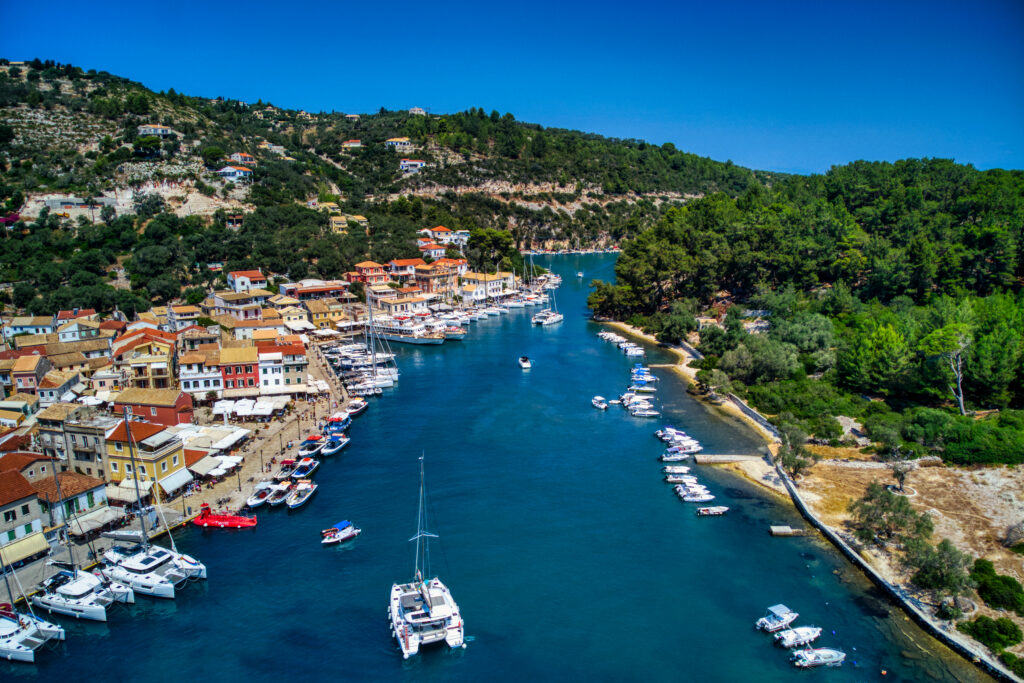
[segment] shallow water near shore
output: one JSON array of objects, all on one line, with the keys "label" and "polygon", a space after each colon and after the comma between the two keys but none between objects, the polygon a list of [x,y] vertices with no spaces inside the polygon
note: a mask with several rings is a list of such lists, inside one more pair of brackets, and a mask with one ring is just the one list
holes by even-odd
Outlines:
[{"label": "shallow water near shore", "polygon": [[[660,445],[651,432],[666,422],[685,429],[703,442],[708,453],[758,453],[764,445],[752,431],[707,409],[687,394],[682,379],[663,368],[657,394],[665,419],[633,419],[616,405],[599,412],[589,402],[595,393],[614,398],[626,387],[631,359],[598,338],[585,304],[591,278],[612,279],[613,255],[538,257],[565,278],[555,297],[566,321],[544,329],[530,325],[531,307],[472,324],[467,340],[434,347],[395,347],[402,378],[354,422],[350,447],[325,462],[316,476],[320,489],[308,505],[295,511],[261,509],[255,530],[188,530],[177,536],[179,547],[206,562],[210,580],[186,588],[174,602],[139,598],[136,606],[114,612],[106,625],[64,621],[69,640],[55,652],[43,652],[36,666],[0,664],[5,679],[73,680],[88,676],[114,680],[181,681],[582,679],[601,680],[789,681],[797,679],[926,681],[985,680],[983,675],[923,633],[818,537],[775,539],[766,530],[772,522],[804,526],[795,512],[744,480],[706,466],[693,469],[731,513],[721,518],[698,518],[661,479]],[[389,634],[386,610],[391,583],[412,577],[419,455],[425,453],[431,527],[442,539],[431,547],[433,570],[449,585],[463,612],[469,644],[464,651],[430,648],[405,663]],[[797,623],[826,629],[818,645],[842,648],[849,656],[843,668],[801,673],[753,624],[768,606],[781,601],[802,614]],[[319,530],[343,519],[352,520],[363,535],[342,547],[321,547]],[[671,353],[648,346],[647,364],[675,362]],[[522,354],[533,358],[533,369],[523,372],[515,360]]]}]

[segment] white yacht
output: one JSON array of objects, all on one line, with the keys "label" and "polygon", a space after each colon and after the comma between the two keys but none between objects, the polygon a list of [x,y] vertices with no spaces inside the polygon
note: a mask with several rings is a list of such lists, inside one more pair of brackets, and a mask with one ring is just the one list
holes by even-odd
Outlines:
[{"label": "white yacht", "polygon": [[177,588],[181,587],[190,579],[205,579],[207,575],[205,565],[192,557],[158,546],[142,545],[131,547],[114,545],[102,555],[106,564],[100,571],[106,578],[123,583],[138,593],[149,596],[173,599]]},{"label": "white yacht", "polygon": [[35,662],[35,652],[51,640],[64,640],[64,629],[30,614],[23,614],[14,610],[9,603],[0,604],[0,659],[31,663]]},{"label": "white yacht", "polygon": [[534,325],[547,326],[562,322],[564,319],[564,315],[553,310],[549,309],[544,309],[533,316],[532,321]]},{"label": "white yacht", "polygon": [[592,400],[592,405],[600,410],[607,410],[608,404],[605,398],[601,396],[594,396]]},{"label": "white yacht", "polygon": [[[107,621],[107,609],[116,602],[134,603],[134,593],[132,588],[119,582],[102,580],[93,574],[69,565],[44,581],[37,592],[31,598],[31,604],[48,612],[76,618],[103,621]],[[63,563],[53,563],[63,567]]]},{"label": "white yacht", "polygon": [[527,370],[532,368],[532,363],[528,356],[521,356],[518,360],[519,365],[522,369]]},{"label": "white yacht", "polygon": [[830,648],[810,648],[796,651],[791,658],[795,666],[802,668],[808,668],[822,666],[840,666],[845,659],[846,655],[843,651]]},{"label": "white yacht", "polygon": [[426,565],[429,557],[428,548],[429,539],[437,536],[426,530],[426,516],[423,459],[421,455],[421,481],[419,501],[417,534],[411,540],[416,540],[416,566],[413,580],[408,583],[392,585],[388,612],[392,631],[405,659],[417,654],[422,645],[444,642],[451,648],[465,647],[464,627],[459,608],[446,585],[438,578],[424,579],[424,571],[430,573]]}]

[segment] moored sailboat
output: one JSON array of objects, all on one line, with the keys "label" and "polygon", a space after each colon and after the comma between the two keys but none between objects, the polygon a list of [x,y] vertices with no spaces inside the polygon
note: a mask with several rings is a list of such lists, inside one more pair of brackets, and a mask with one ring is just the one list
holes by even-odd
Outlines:
[{"label": "moored sailboat", "polygon": [[464,626],[459,608],[446,585],[437,577],[426,579],[424,573],[429,574],[429,539],[437,536],[426,530],[426,515],[423,456],[420,460],[420,488],[417,533],[411,540],[416,540],[416,563],[414,577],[409,583],[392,585],[388,612],[392,631],[405,659],[418,653],[421,646],[444,641],[450,648],[465,647]]}]

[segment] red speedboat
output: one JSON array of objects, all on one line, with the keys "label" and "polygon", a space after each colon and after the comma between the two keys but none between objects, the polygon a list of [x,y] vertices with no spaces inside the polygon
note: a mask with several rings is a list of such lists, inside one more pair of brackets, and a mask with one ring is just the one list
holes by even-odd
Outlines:
[{"label": "red speedboat", "polygon": [[221,514],[214,514],[208,503],[203,503],[200,509],[200,514],[192,520],[195,525],[202,527],[233,528],[244,528],[256,526],[257,522],[256,516],[251,517],[239,515]]}]

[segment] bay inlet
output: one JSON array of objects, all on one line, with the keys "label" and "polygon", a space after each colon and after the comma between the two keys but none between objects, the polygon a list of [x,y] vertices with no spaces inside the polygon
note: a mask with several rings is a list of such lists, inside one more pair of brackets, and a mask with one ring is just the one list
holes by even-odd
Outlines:
[{"label": "bay inlet", "polygon": [[[533,327],[530,307],[473,323],[465,341],[429,347],[394,346],[402,378],[353,423],[350,446],[320,467],[318,495],[298,511],[261,510],[258,528],[234,532],[188,529],[177,536],[180,549],[201,559],[209,569],[209,581],[187,588],[175,602],[139,601],[99,625],[62,621],[69,633],[61,654],[31,666],[0,665],[5,680],[61,680],[78,678],[83,666],[107,679],[255,681],[306,680],[489,680],[786,681],[809,676],[836,681],[985,681],[983,675],[922,632],[818,537],[771,538],[768,524],[803,525],[795,511],[741,479],[707,466],[693,470],[731,512],[722,518],[700,518],[663,482],[655,429],[668,422],[701,440],[707,453],[759,453],[764,444],[752,431],[694,401],[676,374],[661,369],[657,397],[664,420],[637,420],[615,405],[601,412],[590,405],[592,395],[616,396],[626,387],[631,360],[595,336],[603,327],[589,320],[586,299],[591,278],[613,279],[611,254],[540,257],[537,261],[564,276],[556,297],[565,322],[548,327]],[[432,546],[432,568],[451,589],[465,617],[467,649],[431,648],[404,662],[388,631],[386,608],[391,583],[412,578],[420,454],[425,452],[431,526],[442,538]],[[848,652],[843,668],[809,673],[795,670],[769,637],[752,628],[767,606],[781,602],[801,613],[799,624],[825,628],[820,644]],[[342,547],[321,547],[319,531],[343,518],[353,521],[363,534]],[[648,345],[646,363],[674,363],[673,355]],[[522,370],[516,359],[529,355],[533,369]]]}]

